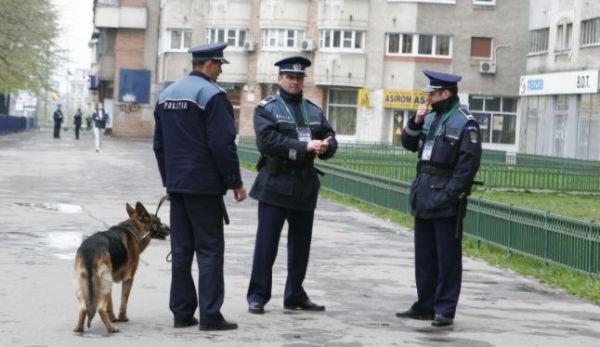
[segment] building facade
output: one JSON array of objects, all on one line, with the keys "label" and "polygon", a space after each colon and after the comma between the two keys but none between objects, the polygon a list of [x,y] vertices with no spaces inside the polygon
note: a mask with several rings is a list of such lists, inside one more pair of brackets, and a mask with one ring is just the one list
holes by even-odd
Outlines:
[{"label": "building facade", "polygon": [[94,0],[94,31],[90,44],[92,51],[92,73],[90,77],[90,88],[95,102],[102,102],[110,117],[108,126],[116,136],[145,137],[152,135],[154,126],[153,112],[157,86],[156,75],[156,64],[158,48],[158,25],[160,5],[160,0]]},{"label": "building facade", "polygon": [[521,77],[519,92],[521,99],[519,111],[522,130],[519,151],[528,153],[593,160],[600,160],[600,95],[598,91],[598,73],[600,66],[600,2],[580,0],[556,0],[550,1],[530,0],[530,7],[536,11],[530,11],[529,28],[530,43],[528,50],[526,75]]},{"label": "building facade", "polygon": [[[224,55],[232,62],[224,67],[218,82],[227,90],[234,106],[239,135],[253,136],[252,116],[256,104],[276,89],[278,74],[274,62],[289,55],[302,55],[314,62],[305,80],[305,96],[322,106],[340,141],[398,143],[403,126],[426,96],[421,90],[427,82],[421,70],[432,69],[463,75],[459,93],[463,104],[468,104],[481,125],[484,147],[515,151],[522,146],[521,128],[527,124],[518,120],[519,80],[527,71],[529,5],[517,0],[193,0],[95,0],[96,79],[97,99],[114,104],[115,122],[113,129],[116,134],[130,135],[133,130],[139,135],[150,134],[153,125],[151,110],[159,92],[191,71],[191,60],[187,50],[192,46],[213,42],[226,42],[230,44]],[[148,70],[150,81],[148,103],[137,102],[140,109],[132,110],[119,85],[124,70]]]}]

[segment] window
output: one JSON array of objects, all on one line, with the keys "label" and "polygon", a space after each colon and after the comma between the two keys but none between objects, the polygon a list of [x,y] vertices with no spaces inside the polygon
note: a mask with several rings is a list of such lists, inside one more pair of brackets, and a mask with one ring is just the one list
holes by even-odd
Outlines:
[{"label": "window", "polygon": [[517,99],[505,97],[471,95],[469,98],[469,107],[471,112],[478,122],[480,126],[480,132],[482,143],[515,144],[516,138],[516,123]]},{"label": "window", "polygon": [[569,111],[569,106],[568,102],[569,96],[567,95],[555,95],[554,121],[553,144],[553,149],[552,156],[566,157],[566,131],[567,119]]},{"label": "window", "polygon": [[494,6],[496,2],[496,0],[473,0],[473,4],[476,5],[481,5]]},{"label": "window", "polygon": [[530,47],[529,52],[530,54],[535,53],[543,53],[547,52],[548,48],[548,44],[549,28],[544,28],[542,29],[534,30],[530,31]]},{"label": "window", "polygon": [[192,30],[180,29],[169,29],[170,37],[170,50],[185,50],[191,47],[192,34]]},{"label": "window", "polygon": [[565,50],[569,50],[571,47],[572,25],[572,23],[564,23],[557,26],[555,49],[559,51]]},{"label": "window", "polygon": [[446,57],[451,57],[452,43],[452,39],[450,36],[438,35],[434,35],[398,33],[387,33],[386,54],[389,55],[404,55],[423,56]]},{"label": "window", "polygon": [[328,121],[338,135],[355,135],[356,131],[357,106],[358,90],[346,89],[330,89],[328,96],[329,100],[328,105]]},{"label": "window", "polygon": [[267,48],[275,48],[296,49],[300,49],[300,43],[304,38],[304,31],[288,29],[263,29],[263,38],[262,47]]},{"label": "window", "polygon": [[247,30],[243,29],[212,28],[207,30],[207,43],[213,43],[224,42],[228,43],[230,47],[239,48],[243,48],[245,43],[247,34]]},{"label": "window", "polygon": [[600,160],[600,94],[582,94],[581,97],[580,110],[578,122],[577,152],[576,157],[580,159],[593,160]]},{"label": "window", "polygon": [[492,52],[493,42],[492,38],[476,37],[471,37],[471,57],[474,58],[488,58],[486,59],[492,58]]},{"label": "window", "polygon": [[328,48],[348,50],[360,50],[365,46],[363,41],[365,36],[363,32],[358,31],[346,30],[325,29],[320,31],[320,48]]},{"label": "window", "polygon": [[583,46],[587,45],[600,44],[600,17],[593,19],[582,21],[581,26],[581,45]]}]

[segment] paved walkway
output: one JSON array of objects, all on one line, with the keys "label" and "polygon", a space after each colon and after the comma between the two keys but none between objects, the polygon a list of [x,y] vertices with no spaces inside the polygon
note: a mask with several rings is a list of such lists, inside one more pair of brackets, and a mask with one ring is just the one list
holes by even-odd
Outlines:
[{"label": "paved walkway", "polygon": [[[274,271],[273,298],[263,316],[248,314],[245,300],[255,236],[257,203],[252,200],[237,204],[227,195],[231,224],[226,229],[226,247],[225,264],[226,296],[223,312],[226,318],[238,322],[241,328],[228,332],[201,332],[193,328],[174,330],[168,304],[171,265],[165,262],[170,243],[155,240],[143,255],[130,300],[129,323],[119,323],[120,333],[108,336],[97,315],[84,335],[72,333],[76,318],[77,306],[72,283],[73,257],[82,237],[126,219],[125,202],[141,201],[153,211],[163,192],[149,140],[128,140],[108,138],[101,153],[94,152],[92,133],[85,133],[79,141],[72,140],[72,133],[63,133],[63,140],[53,140],[50,131],[35,131],[27,133],[0,136],[0,266],[3,274],[0,286],[0,346],[195,346],[207,344],[219,346],[600,346],[600,308],[508,271],[494,268],[474,259],[465,258],[463,290],[455,324],[451,329],[433,330],[428,322],[396,319],[394,313],[410,306],[415,297],[413,266],[412,234],[406,230],[363,213],[322,200],[317,210],[311,259],[305,287],[313,300],[328,305],[325,313],[285,312],[282,308],[286,253],[284,235]],[[253,175],[245,172],[244,177],[247,187],[251,185]],[[167,203],[159,214],[168,221]]]}]

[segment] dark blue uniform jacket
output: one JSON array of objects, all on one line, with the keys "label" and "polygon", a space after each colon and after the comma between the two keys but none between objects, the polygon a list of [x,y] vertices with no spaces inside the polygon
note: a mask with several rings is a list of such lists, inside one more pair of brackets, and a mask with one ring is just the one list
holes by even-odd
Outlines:
[{"label": "dark blue uniform jacket", "polygon": [[217,195],[225,194],[228,189],[239,188],[242,184],[235,140],[236,134],[234,122],[233,108],[224,90],[199,72],[192,72],[189,76],[171,85],[161,93],[154,112],[155,119],[154,150],[163,182],[167,192],[174,193]]},{"label": "dark blue uniform jacket", "polygon": [[424,145],[427,141],[427,135],[431,132],[436,133],[444,114],[438,115],[434,112],[427,114],[423,123],[417,125],[414,121],[414,117],[410,119],[402,134],[402,143],[405,148],[413,152],[418,151],[418,174],[412,185],[410,198],[412,214],[416,217],[428,219],[449,217],[458,215],[460,203],[466,203],[465,199],[470,193],[473,180],[480,166],[481,146],[478,123],[465,107],[461,106],[449,116],[438,136],[433,136],[434,142],[430,160],[423,160],[423,153]]},{"label": "dark blue uniform jacket", "polygon": [[309,127],[312,139],[324,140],[331,135],[330,145],[327,152],[319,156],[320,160],[333,157],[337,149],[335,134],[318,106],[305,99],[305,103],[309,124],[305,124],[301,109],[302,103],[288,102],[289,108],[295,115],[295,119],[291,118],[282,104],[276,97],[270,96],[259,103],[255,110],[254,117],[254,126],[256,135],[257,147],[262,155],[277,159],[281,162],[285,162],[285,169],[279,172],[272,172],[266,165],[262,166],[250,192],[250,196],[262,202],[286,208],[297,210],[315,210],[320,183],[313,165],[316,155],[306,150],[307,143],[298,139],[297,127]]}]

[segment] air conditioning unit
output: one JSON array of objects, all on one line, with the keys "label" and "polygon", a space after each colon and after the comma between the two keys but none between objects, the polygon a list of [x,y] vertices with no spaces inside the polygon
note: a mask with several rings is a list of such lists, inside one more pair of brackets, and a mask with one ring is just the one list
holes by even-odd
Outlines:
[{"label": "air conditioning unit", "polygon": [[316,50],[316,45],[314,40],[306,39],[308,40],[302,40],[301,43],[301,47],[302,51],[312,52],[312,51]]},{"label": "air conditioning unit", "polygon": [[496,63],[493,61],[480,61],[479,72],[482,74],[495,74],[496,72]]},{"label": "air conditioning unit", "polygon": [[246,41],[244,44],[244,49],[249,52],[252,52],[256,50],[256,42],[252,41]]}]

